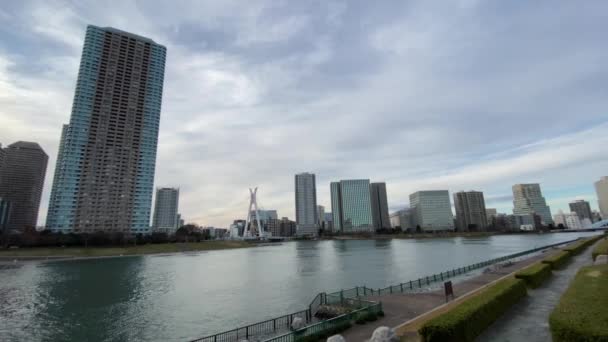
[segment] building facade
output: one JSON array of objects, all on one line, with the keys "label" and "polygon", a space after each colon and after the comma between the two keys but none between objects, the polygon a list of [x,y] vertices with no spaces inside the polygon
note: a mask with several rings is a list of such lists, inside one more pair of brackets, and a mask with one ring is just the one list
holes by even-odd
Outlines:
[{"label": "building facade", "polygon": [[297,234],[303,236],[316,236],[318,233],[317,199],[316,192],[316,181],[314,173],[306,173],[295,174],[295,209],[297,230]]},{"label": "building facade", "polygon": [[98,231],[136,233],[149,233],[151,207],[159,125],[164,78],[166,48],[150,39],[108,27],[104,28],[88,25],[86,33],[77,81],[70,122],[63,130],[47,219],[47,228],[55,231],[80,233]]},{"label": "building facade", "polygon": [[412,228],[411,217],[411,208],[405,208],[395,212],[391,214],[389,218],[391,223],[391,228],[399,228],[404,231]]},{"label": "building facade", "polygon": [[488,224],[485,203],[483,192],[475,191],[470,191],[466,192],[462,191],[453,194],[456,214],[457,228],[460,231],[486,231]]},{"label": "building facade", "polygon": [[[565,228],[572,229],[580,229],[585,228],[577,212],[565,213],[560,209],[554,217],[554,224],[558,226],[562,224]],[[587,218],[586,221],[589,222],[588,226],[590,226],[590,219]]]},{"label": "building facade", "polygon": [[382,182],[375,183],[370,183],[370,193],[371,205],[372,213],[373,225],[375,229],[390,229],[391,227],[389,216],[388,207],[387,193],[386,188],[386,184]]},{"label": "building facade", "polygon": [[0,231],[4,232],[8,228],[9,216],[10,218],[11,205],[9,201],[2,198],[0,198]]},{"label": "building facade", "polygon": [[332,232],[333,230],[333,216],[332,212],[326,212],[324,216],[324,229],[329,232]]},{"label": "building facade", "polygon": [[159,232],[165,232],[172,235],[179,227],[181,217],[178,213],[179,205],[179,189],[175,188],[158,188],[156,192],[156,197],[153,218],[153,230]]},{"label": "building facade", "polygon": [[321,205],[317,205],[317,224],[320,228],[324,228],[325,214],[325,207]]},{"label": "building facade", "polygon": [[364,179],[358,180],[342,180],[338,182],[332,182],[330,186],[333,220],[334,231],[339,231],[344,233],[367,232],[374,232],[371,207],[370,188],[369,180]]},{"label": "building facade", "polygon": [[10,215],[5,229],[21,231],[26,228],[35,229],[37,222],[40,203],[48,161],[48,156],[40,146],[34,142],[28,142],[20,141],[10,145],[3,149],[2,163],[0,166],[0,198],[10,203]]},{"label": "building facade", "polygon": [[451,207],[449,192],[446,190],[437,190],[433,191],[419,191],[414,193],[409,196],[410,203],[410,207],[412,211],[412,225],[417,228],[419,226],[421,230],[425,231],[446,230],[454,230],[454,219]]},{"label": "building facade", "polygon": [[601,216],[604,219],[608,219],[608,176],[603,176],[598,181],[594,183],[598,200],[598,204]]},{"label": "building facade", "polygon": [[496,208],[486,208],[486,210],[487,226],[489,227],[493,224],[494,220],[498,214]]},{"label": "building facade", "polygon": [[585,219],[587,219],[593,222],[593,216],[592,211],[590,207],[590,203],[584,200],[576,200],[570,203],[569,202],[570,211],[576,213],[581,221]]},{"label": "building facade", "polygon": [[514,215],[528,215],[536,213],[541,217],[542,224],[546,225],[553,224],[553,221],[550,209],[547,205],[545,199],[542,195],[539,183],[533,183],[531,184],[516,184],[512,186],[514,207],[513,212]]}]

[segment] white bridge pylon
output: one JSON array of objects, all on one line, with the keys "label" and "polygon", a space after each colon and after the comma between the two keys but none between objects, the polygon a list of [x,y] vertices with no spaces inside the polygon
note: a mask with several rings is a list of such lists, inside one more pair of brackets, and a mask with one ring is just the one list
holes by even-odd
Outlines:
[{"label": "white bridge pylon", "polygon": [[243,238],[252,238],[256,236],[252,232],[251,215],[252,211],[252,207],[254,208],[255,216],[257,222],[258,232],[257,236],[261,238],[265,236],[263,228],[261,224],[258,210],[257,199],[257,192],[258,188],[256,187],[253,189],[249,188],[250,196],[250,201],[244,230],[243,234]]}]

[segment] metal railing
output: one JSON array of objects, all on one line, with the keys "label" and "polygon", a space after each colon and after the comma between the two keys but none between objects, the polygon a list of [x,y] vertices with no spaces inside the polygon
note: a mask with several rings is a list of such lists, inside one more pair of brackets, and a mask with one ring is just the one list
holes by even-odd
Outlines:
[{"label": "metal railing", "polygon": [[326,320],[320,322],[288,333],[268,339],[264,340],[264,342],[294,342],[301,338],[320,333],[341,325],[347,322],[351,322],[357,318],[359,314],[372,313],[377,313],[382,311],[382,305],[379,301],[378,303],[364,301],[360,300],[361,303],[370,303],[363,307],[345,314]]},{"label": "metal railing", "polygon": [[308,309],[296,312],[249,325],[220,333],[193,340],[191,342],[237,342],[245,339],[249,339],[254,336],[263,336],[283,331],[289,330],[294,318],[298,317],[302,318],[305,323],[310,323],[313,317]]},{"label": "metal railing", "polygon": [[382,288],[375,289],[364,286],[359,286],[327,294],[327,296],[336,296],[344,298],[354,298],[378,295],[384,295],[396,293],[416,292],[416,291],[427,287],[433,283],[439,282],[465,274],[471,271],[504,261],[511,260],[523,256],[577,241],[576,239],[544,246],[492,259],[466,266],[427,276]]}]

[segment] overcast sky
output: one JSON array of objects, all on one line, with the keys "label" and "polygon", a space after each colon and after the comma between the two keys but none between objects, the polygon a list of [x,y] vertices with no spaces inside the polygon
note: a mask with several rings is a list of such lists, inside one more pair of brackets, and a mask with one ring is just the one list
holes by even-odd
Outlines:
[{"label": "overcast sky", "polygon": [[247,214],[248,187],[259,186],[259,202],[265,209],[277,209],[280,216],[294,217],[294,173],[309,171],[317,175],[318,203],[330,208],[329,181],[361,177],[386,182],[391,211],[409,204],[408,195],[413,191],[436,189],[485,191],[487,206],[512,213],[511,185],[522,182],[539,182],[554,214],[575,198],[585,198],[598,208],[593,182],[608,173],[608,44],[608,1],[227,1],[5,1],[0,8],[0,142],[6,145],[18,140],[38,141],[50,156],[39,221],[44,224],[62,124],[68,123],[86,25],[110,26],[148,37],[168,48],[156,172],[155,185],[181,187],[180,209],[186,221],[222,227]]}]

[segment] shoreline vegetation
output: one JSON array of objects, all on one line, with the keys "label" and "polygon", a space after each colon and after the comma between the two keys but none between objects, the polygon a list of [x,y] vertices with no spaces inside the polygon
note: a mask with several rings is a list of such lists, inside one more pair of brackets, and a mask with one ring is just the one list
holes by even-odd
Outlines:
[{"label": "shoreline vegetation", "polygon": [[0,250],[0,260],[26,258],[21,260],[43,260],[47,258],[57,259],[110,257],[115,256],[132,256],[162,254],[170,254],[209,251],[251,247],[256,245],[245,241],[231,240],[215,240],[213,241],[174,243],[167,243],[118,246],[97,246],[85,247],[81,246],[73,247],[28,247],[4,249]]},{"label": "shoreline vegetation", "polygon": [[[260,242],[253,242],[237,240],[208,240],[197,242],[180,242],[150,243],[134,245],[129,244],[104,246],[56,246],[8,248],[0,249],[0,261],[25,260],[55,260],[109,257],[150,255],[159,254],[171,254],[210,251],[271,245],[274,243]],[[324,236],[318,240],[379,240],[402,239],[426,239],[464,237],[468,238],[481,237],[487,237],[495,235],[506,235],[505,233],[495,232],[445,232],[441,233],[412,233],[390,234],[367,234]]]}]

